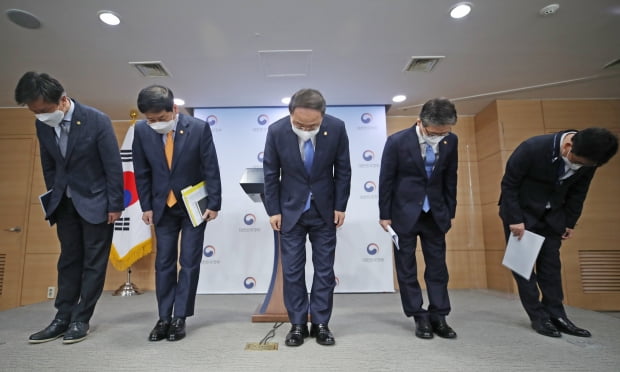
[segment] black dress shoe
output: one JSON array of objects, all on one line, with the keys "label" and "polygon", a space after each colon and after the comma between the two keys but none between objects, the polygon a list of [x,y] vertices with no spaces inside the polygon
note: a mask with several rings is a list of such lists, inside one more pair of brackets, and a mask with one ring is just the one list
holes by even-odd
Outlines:
[{"label": "black dress shoe", "polygon": [[580,337],[591,337],[591,333],[587,330],[578,327],[567,318],[565,317],[561,317],[557,318],[551,318],[551,321],[559,331],[568,334]]},{"label": "black dress shoe", "polygon": [[426,339],[432,339],[433,337],[433,330],[430,323],[427,319],[420,319],[415,321],[416,327],[415,331],[415,335],[419,338]]},{"label": "black dress shoe", "polygon": [[87,337],[89,329],[89,324],[85,322],[71,322],[67,330],[64,335],[63,340],[63,344],[71,344],[79,342],[83,340]]},{"label": "black dress shoe", "polygon": [[439,319],[441,320],[431,321],[431,325],[433,330],[439,337],[452,339],[457,337],[457,335],[455,331],[446,323],[445,319]]},{"label": "black dress shoe", "polygon": [[169,332],[167,337],[168,341],[176,341],[180,340],[184,338],[186,334],[185,329],[185,320],[181,318],[174,318],[170,324]]},{"label": "black dress shoe", "polygon": [[335,339],[327,324],[312,324],[310,331],[310,337],[316,337],[316,342],[321,345],[325,345],[327,346],[335,344]]},{"label": "black dress shoe", "polygon": [[36,333],[32,334],[29,338],[29,343],[42,343],[54,340],[59,337],[63,336],[68,327],[70,322],[67,320],[58,319],[54,319],[46,328]]},{"label": "black dress shoe", "polygon": [[149,341],[159,341],[168,337],[169,330],[170,326],[170,322],[166,320],[160,320],[162,319],[158,320],[155,326],[152,330],[149,335]]},{"label": "black dress shoe", "polygon": [[285,344],[288,346],[301,346],[304,342],[304,338],[308,337],[309,333],[308,328],[306,324],[293,324],[285,339]]},{"label": "black dress shoe", "polygon": [[550,337],[561,337],[561,333],[557,329],[550,320],[546,320],[542,321],[533,321],[531,325],[534,330],[538,333]]}]

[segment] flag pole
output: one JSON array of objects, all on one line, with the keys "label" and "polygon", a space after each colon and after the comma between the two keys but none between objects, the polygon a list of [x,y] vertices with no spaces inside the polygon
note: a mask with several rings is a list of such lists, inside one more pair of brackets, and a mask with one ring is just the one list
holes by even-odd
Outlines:
[{"label": "flag pole", "polygon": [[[129,266],[127,270],[127,278],[125,283],[120,286],[117,290],[113,292],[113,296],[130,296],[139,295],[144,293],[138,289],[135,284],[131,282],[131,266]],[[138,114],[136,110],[130,110],[131,125],[135,124],[136,119]]]},{"label": "flag pole", "polygon": [[113,294],[113,296],[130,296],[139,295],[143,293],[143,292],[138,289],[135,285],[135,284],[131,282],[131,268],[130,266],[127,270],[127,278],[126,282],[117,289]]}]

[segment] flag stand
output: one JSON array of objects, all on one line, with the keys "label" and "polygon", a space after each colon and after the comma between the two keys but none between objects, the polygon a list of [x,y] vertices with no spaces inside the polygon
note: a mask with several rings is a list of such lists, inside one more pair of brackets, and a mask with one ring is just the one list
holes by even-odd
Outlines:
[{"label": "flag stand", "polygon": [[143,293],[143,292],[138,289],[131,281],[131,268],[128,268],[127,273],[127,278],[126,282],[117,289],[113,294],[113,296],[130,296],[139,295]]}]

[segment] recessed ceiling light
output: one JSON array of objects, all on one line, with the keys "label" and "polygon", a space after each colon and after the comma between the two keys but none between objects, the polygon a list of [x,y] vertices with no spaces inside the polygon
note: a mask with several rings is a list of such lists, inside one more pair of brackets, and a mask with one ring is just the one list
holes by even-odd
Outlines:
[{"label": "recessed ceiling light", "polygon": [[120,24],[120,19],[118,15],[111,11],[103,10],[98,13],[98,16],[100,20],[100,21],[108,25],[113,26]]},{"label": "recessed ceiling light", "polygon": [[281,102],[284,104],[288,105],[290,102],[291,98],[289,97],[285,97],[281,99]]},{"label": "recessed ceiling light", "polygon": [[182,99],[178,98],[174,98],[174,104],[178,105],[176,106],[181,106],[185,105],[185,101]]},{"label": "recessed ceiling light", "polygon": [[397,95],[392,98],[392,100],[393,102],[398,103],[405,101],[407,97],[404,95]]},{"label": "recessed ceiling light", "polygon": [[455,19],[459,19],[464,17],[468,15],[471,12],[472,6],[470,3],[467,3],[463,2],[465,3],[458,3],[453,6],[450,11],[450,16]]}]

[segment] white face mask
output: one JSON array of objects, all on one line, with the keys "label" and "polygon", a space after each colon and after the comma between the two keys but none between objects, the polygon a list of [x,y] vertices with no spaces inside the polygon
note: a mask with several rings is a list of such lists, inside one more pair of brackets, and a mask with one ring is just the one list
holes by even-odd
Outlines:
[{"label": "white face mask", "polygon": [[305,142],[306,141],[312,138],[317,135],[321,127],[318,127],[315,129],[311,131],[307,131],[297,128],[293,125],[292,124],[292,129],[293,131],[298,137],[299,138]]},{"label": "white face mask", "polygon": [[174,127],[176,123],[177,119],[177,115],[175,115],[175,116],[172,120],[163,122],[159,122],[149,123],[149,126],[156,132],[160,134],[166,134],[171,131]]},{"label": "white face mask", "polygon": [[58,127],[59,125],[62,121],[64,117],[64,112],[60,110],[56,110],[55,112],[50,113],[46,113],[34,114],[37,119],[45,124],[54,128]]},{"label": "white face mask", "polygon": [[580,164],[576,164],[571,162],[567,157],[563,156],[562,157],[562,158],[564,162],[571,170],[576,171],[582,167],[584,165]]},{"label": "white face mask", "polygon": [[432,136],[422,135],[423,140],[430,145],[434,147],[435,146],[436,146],[447,136]]}]

